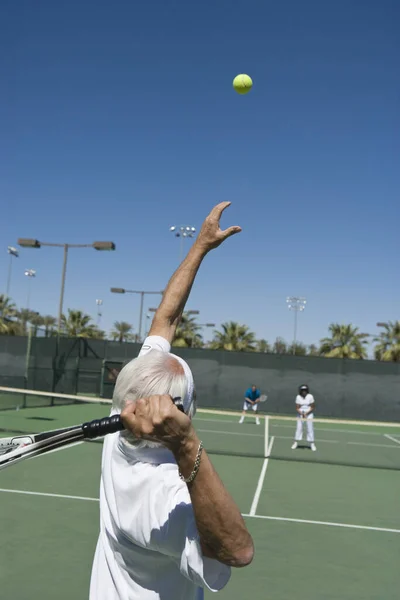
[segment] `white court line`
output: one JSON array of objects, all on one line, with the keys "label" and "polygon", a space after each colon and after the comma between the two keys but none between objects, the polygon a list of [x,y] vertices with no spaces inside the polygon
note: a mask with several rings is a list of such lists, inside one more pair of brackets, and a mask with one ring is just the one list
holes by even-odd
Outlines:
[{"label": "white court line", "polygon": [[[344,445],[354,445],[370,447],[383,448],[398,448],[395,446],[386,444],[382,444],[359,442],[344,441],[338,440],[317,439],[317,443],[337,444]],[[252,437],[264,437],[264,434],[234,432],[219,430],[198,429],[196,430],[202,433],[207,433],[223,435],[243,436]],[[293,438],[289,436],[274,436],[275,439],[292,440]],[[400,444],[400,441],[390,438],[395,441]],[[387,438],[389,434],[385,434]]]},{"label": "white court line", "polygon": [[198,429],[196,430],[203,433],[213,433],[227,435],[243,436],[258,437],[264,437],[264,434],[247,433],[237,432],[232,432],[220,430],[216,430]]},{"label": "white court line", "polygon": [[22,490],[8,489],[0,488],[0,492],[9,493],[13,493],[27,495],[32,495],[58,498],[78,500],[89,501],[99,502],[99,498],[85,497],[71,495],[67,495],[51,493],[47,493],[37,492]]},{"label": "white court line", "polygon": [[[362,435],[375,436],[382,436],[382,432],[375,432],[363,431],[348,429],[339,429],[335,427],[328,428],[320,427],[315,427],[318,432],[320,431],[332,433],[358,434]],[[293,426],[291,425],[276,424],[272,422],[273,429],[278,428],[288,428],[293,429]]]},{"label": "white court line", "polygon": [[[400,529],[396,529],[359,525],[331,522],[318,521],[292,518],[280,517],[261,515],[242,514],[243,517],[286,522],[317,525],[364,530],[393,533],[400,534]],[[11,489],[0,488],[0,492],[27,495],[41,496],[65,499],[79,500],[84,501],[99,502],[98,498],[50,493],[35,492],[31,491]]]},{"label": "white court line", "polygon": [[389,434],[384,434],[384,436],[390,440],[396,442],[394,443],[400,444],[400,440],[399,440],[395,438]]},{"label": "white court line", "polygon": [[[397,446],[386,444],[369,443],[363,442],[358,442],[346,441],[334,440],[318,439],[317,437],[316,444],[322,443],[333,444],[347,445],[351,445],[364,446],[374,448],[389,448],[393,449],[393,448],[397,450]],[[289,436],[273,436],[277,439],[293,440],[293,438]]]},{"label": "white court line", "polygon": [[[373,443],[371,444],[367,444],[360,442],[345,442],[349,445],[356,445],[373,447],[384,448],[392,448],[390,449],[400,450],[400,447],[387,444],[377,444]],[[400,444],[400,441],[397,442]]]},{"label": "white court line", "polygon": [[[314,419],[314,424],[323,423],[336,426],[341,424],[348,425],[360,426],[360,425],[369,427],[371,426],[398,428],[400,429],[400,423],[356,420],[329,418],[320,418],[318,417]],[[203,414],[222,415],[230,417],[237,415],[239,418],[242,412],[238,411],[231,411],[201,408],[198,409],[198,414]],[[280,421],[291,421],[295,420],[295,417],[282,415],[272,414],[269,418]]]},{"label": "white court line", "polygon": [[266,473],[270,456],[274,441],[274,437],[271,437],[271,441],[269,445],[267,453],[268,457],[264,459],[256,490],[255,493],[250,510],[250,516],[255,516],[259,500],[263,486]]},{"label": "white court line", "polygon": [[[337,429],[334,424],[331,428],[319,427],[319,426],[315,428],[319,431],[337,433],[356,434],[374,436],[382,436],[382,432],[374,432],[362,431],[350,429]],[[194,423],[196,423],[196,421],[213,422],[221,424],[229,423],[230,424],[238,424],[238,421],[229,420],[213,419],[204,418],[195,416]],[[293,429],[296,425],[292,425],[280,424],[274,423],[274,419],[271,419],[271,425],[273,429],[278,429],[282,428],[287,429]]]},{"label": "white court line", "polygon": [[224,420],[218,419],[207,418],[197,417],[197,415],[194,419],[194,423],[198,422],[196,421],[214,422],[218,422],[219,424],[223,423],[223,424],[227,423],[232,424],[239,424],[239,422],[238,420],[232,421],[234,420],[230,420],[222,419]]},{"label": "white court line", "polygon": [[357,525],[333,522],[329,522],[309,520],[292,518],[257,515],[247,514],[243,514],[242,517],[250,517],[268,520],[280,521],[298,523],[318,525],[346,528],[374,531],[400,534],[400,529],[385,528],[379,527]]}]

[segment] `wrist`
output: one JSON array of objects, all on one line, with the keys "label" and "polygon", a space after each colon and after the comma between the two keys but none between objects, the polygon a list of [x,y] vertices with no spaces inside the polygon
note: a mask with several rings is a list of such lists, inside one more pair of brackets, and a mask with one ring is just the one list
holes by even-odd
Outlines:
[{"label": "wrist", "polygon": [[191,456],[194,452],[194,455],[197,451],[200,441],[192,425],[191,425],[188,431],[181,435],[174,445],[172,451],[177,461],[181,459],[186,456]]},{"label": "wrist", "polygon": [[201,258],[201,260],[203,259],[210,250],[210,248],[201,243],[198,239],[194,242],[194,243],[191,248],[191,251]]}]

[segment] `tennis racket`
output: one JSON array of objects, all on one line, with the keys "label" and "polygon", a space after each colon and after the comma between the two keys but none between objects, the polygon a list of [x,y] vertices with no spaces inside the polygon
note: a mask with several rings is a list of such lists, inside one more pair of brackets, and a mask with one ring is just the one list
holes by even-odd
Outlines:
[{"label": "tennis racket", "polygon": [[262,403],[266,401],[268,396],[266,395],[261,395],[259,399],[259,402]]},{"label": "tennis racket", "polygon": [[[97,438],[123,430],[124,426],[122,422],[119,414],[84,423],[80,425],[34,434],[16,436],[7,438],[0,438],[0,470],[16,464],[21,461],[41,455],[53,450],[68,446],[80,441],[90,440]],[[173,400],[179,410],[183,411],[183,406],[179,397]]]}]

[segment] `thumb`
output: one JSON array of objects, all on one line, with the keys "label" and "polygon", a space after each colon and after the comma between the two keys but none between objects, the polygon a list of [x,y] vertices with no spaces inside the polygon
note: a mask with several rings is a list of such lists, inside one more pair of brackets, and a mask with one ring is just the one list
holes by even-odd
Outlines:
[{"label": "thumb", "polygon": [[227,229],[223,231],[222,230],[223,239],[225,239],[242,231],[242,228],[239,226],[232,226]]}]

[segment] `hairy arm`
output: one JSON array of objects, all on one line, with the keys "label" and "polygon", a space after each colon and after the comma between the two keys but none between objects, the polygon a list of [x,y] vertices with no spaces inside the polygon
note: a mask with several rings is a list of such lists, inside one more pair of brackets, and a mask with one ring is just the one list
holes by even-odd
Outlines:
[{"label": "hairy arm", "polygon": [[206,254],[221,244],[227,238],[241,231],[240,226],[232,226],[225,230],[220,229],[220,219],[223,212],[230,204],[230,202],[222,202],[213,208],[205,220],[198,236],[187,256],[172,276],[164,292],[160,305],[155,314],[150,330],[148,335],[157,335],[163,337],[171,343],[173,339],[199,268]]},{"label": "hairy arm", "polygon": [[163,337],[171,343],[173,339],[196,276],[199,268],[207,252],[195,243],[190,250],[187,256],[173,275],[170,280],[165,291],[160,305],[154,317],[149,333],[149,335],[157,335]]},{"label": "hairy arm", "polygon": [[[234,567],[245,567],[252,561],[254,553],[253,542],[238,508],[233,499],[227,491],[215,470],[205,450],[203,450],[199,470],[193,482],[188,485],[203,553],[207,557],[213,558],[224,564]],[[194,430],[174,453],[181,473],[186,477],[190,476],[200,442]]]},{"label": "hairy arm", "polygon": [[[238,508],[213,467],[206,451],[202,450],[199,469],[194,480],[187,484],[191,499],[203,554],[224,564],[235,567],[244,567],[252,561],[254,551],[253,542]],[[154,396],[147,399],[140,399],[134,403],[128,403],[121,415],[125,427],[131,431],[136,437],[157,440],[166,446],[173,452],[180,472],[185,478],[189,477],[194,467],[200,442],[189,417],[177,409],[170,396]]]}]

